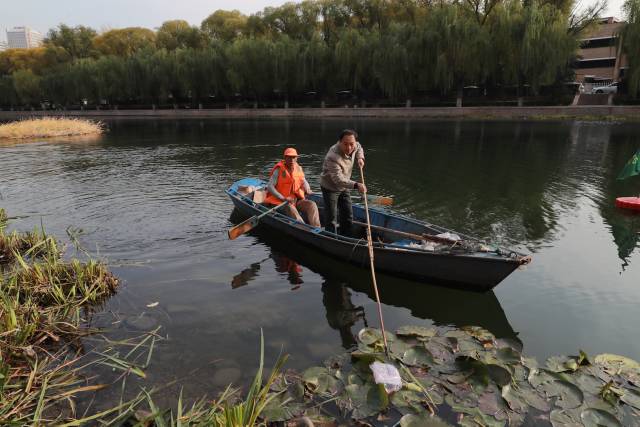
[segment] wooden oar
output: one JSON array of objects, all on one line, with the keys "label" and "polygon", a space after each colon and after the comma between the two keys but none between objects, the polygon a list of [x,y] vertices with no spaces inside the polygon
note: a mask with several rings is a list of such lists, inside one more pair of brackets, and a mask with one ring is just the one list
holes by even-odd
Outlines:
[{"label": "wooden oar", "polygon": [[[382,334],[386,356],[389,357],[389,352],[385,329],[377,283],[374,262],[374,254],[372,237],[370,220],[368,207],[368,203],[365,190],[363,199],[364,201],[367,224],[367,241],[373,286],[376,298],[378,313]],[[360,165],[360,171],[362,184],[366,189],[363,169]]]},{"label": "wooden oar", "polygon": [[260,214],[251,217],[239,224],[235,226],[228,231],[228,236],[231,240],[235,239],[241,235],[251,230],[256,226],[257,226],[261,218],[282,207],[290,202],[286,201]]}]

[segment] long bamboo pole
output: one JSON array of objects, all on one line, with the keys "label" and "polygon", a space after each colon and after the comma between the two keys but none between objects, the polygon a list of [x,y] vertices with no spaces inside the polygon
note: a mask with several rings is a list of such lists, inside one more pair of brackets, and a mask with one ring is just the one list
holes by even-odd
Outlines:
[{"label": "long bamboo pole", "polygon": [[[363,197],[365,208],[367,228],[367,239],[372,281],[376,299],[380,324],[382,333],[384,346],[387,357],[389,357],[389,352],[384,323],[376,277],[374,262],[374,255],[370,219],[367,199],[365,190],[365,197]],[[363,168],[360,165],[360,170],[362,185],[366,188]]]}]

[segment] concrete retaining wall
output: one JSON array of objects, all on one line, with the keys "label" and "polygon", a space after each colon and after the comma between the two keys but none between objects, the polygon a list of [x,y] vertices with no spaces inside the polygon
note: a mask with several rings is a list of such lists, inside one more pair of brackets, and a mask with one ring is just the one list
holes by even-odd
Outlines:
[{"label": "concrete retaining wall", "polygon": [[49,116],[57,116],[99,118],[172,118],[300,118],[409,118],[413,119],[446,118],[494,118],[515,119],[538,118],[585,118],[594,119],[612,117],[640,120],[640,106],[635,106],[577,105],[573,106],[511,107],[469,107],[457,108],[453,107],[443,108],[336,108],[256,109],[236,109],[134,110],[36,111],[0,111],[0,120],[10,120],[28,117]]}]

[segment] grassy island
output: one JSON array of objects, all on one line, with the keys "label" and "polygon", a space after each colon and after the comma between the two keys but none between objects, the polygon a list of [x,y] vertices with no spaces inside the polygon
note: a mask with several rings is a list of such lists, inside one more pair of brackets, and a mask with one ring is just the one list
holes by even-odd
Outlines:
[{"label": "grassy island", "polygon": [[87,120],[51,117],[43,117],[16,121],[4,124],[0,124],[0,140],[22,140],[40,138],[70,137],[77,136],[95,136],[104,133],[104,127],[102,123]]}]

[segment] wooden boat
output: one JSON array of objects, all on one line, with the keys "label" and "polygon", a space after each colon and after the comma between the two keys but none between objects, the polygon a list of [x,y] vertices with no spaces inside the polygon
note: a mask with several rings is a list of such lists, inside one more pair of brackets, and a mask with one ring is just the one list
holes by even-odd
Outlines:
[{"label": "wooden boat", "polygon": [[[393,213],[385,209],[369,208],[373,234],[375,266],[377,270],[393,275],[418,281],[482,292],[492,289],[517,268],[531,261],[530,257],[510,249],[488,246],[479,240],[447,229]],[[364,206],[355,203],[353,207],[355,236],[362,234],[362,238],[347,237],[302,223],[276,211],[261,218],[261,224],[279,232],[285,238],[291,238],[340,259],[365,268],[369,267],[367,245],[362,224],[365,219]],[[264,181],[252,178],[246,178],[234,183],[227,191],[236,209],[244,216],[254,216],[265,212],[269,209],[260,204],[262,192],[266,185]],[[322,196],[314,194],[309,198],[317,203],[321,213],[323,208]]]}]

